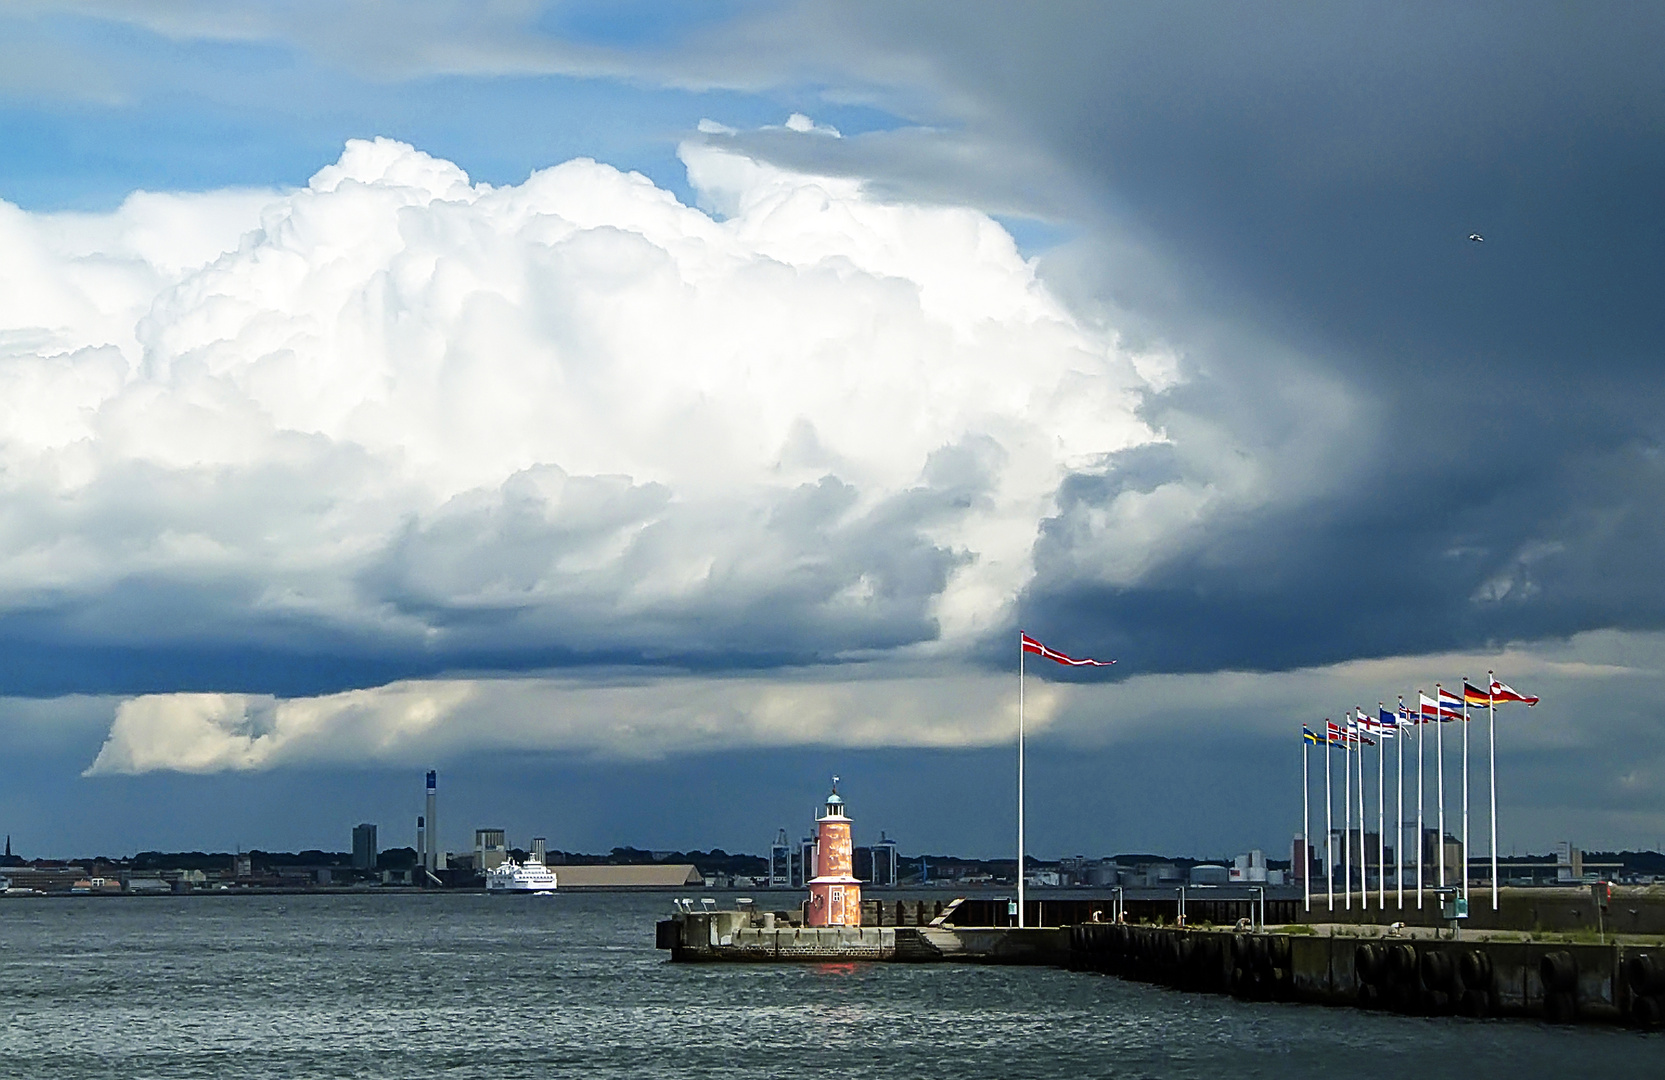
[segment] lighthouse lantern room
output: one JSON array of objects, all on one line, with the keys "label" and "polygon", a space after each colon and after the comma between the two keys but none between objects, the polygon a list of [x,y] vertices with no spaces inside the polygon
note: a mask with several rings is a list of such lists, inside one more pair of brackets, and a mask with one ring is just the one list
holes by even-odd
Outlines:
[{"label": "lighthouse lantern room", "polygon": [[835,788],[839,778],[834,776],[832,790],[827,799],[823,815],[817,819],[818,833],[817,875],[808,883],[810,892],[807,920],[809,926],[861,926],[860,882],[853,875],[853,856],[851,822],[845,812],[845,804]]}]

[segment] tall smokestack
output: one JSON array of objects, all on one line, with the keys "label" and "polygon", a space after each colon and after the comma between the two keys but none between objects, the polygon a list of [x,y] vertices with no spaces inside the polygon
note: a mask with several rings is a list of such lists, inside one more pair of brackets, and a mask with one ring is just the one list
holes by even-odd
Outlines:
[{"label": "tall smokestack", "polygon": [[437,771],[429,770],[426,775],[426,813],[428,841],[425,866],[428,871],[436,872],[440,869],[438,856],[440,847],[437,820]]},{"label": "tall smokestack", "polygon": [[416,824],[416,842],[417,864],[425,868],[427,864],[426,853],[427,849],[425,821],[425,816],[418,816]]},{"label": "tall smokestack", "polygon": [[546,863],[546,840],[542,837],[535,837],[532,841],[531,861],[542,864]]}]

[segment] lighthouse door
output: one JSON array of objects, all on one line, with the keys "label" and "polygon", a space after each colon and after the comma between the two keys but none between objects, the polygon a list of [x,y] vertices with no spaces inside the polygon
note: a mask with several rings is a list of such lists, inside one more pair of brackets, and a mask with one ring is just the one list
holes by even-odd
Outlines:
[{"label": "lighthouse door", "polygon": [[829,901],[828,924],[836,926],[844,924],[844,890],[842,886],[831,886],[829,890]]}]

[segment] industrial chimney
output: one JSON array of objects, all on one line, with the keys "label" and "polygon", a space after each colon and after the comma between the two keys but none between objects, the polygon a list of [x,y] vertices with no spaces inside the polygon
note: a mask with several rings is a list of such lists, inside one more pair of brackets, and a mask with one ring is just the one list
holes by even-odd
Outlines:
[{"label": "industrial chimney", "polygon": [[424,867],[431,873],[435,873],[440,869],[439,852],[440,846],[437,822],[437,771],[429,770],[426,775],[426,813],[428,842]]}]

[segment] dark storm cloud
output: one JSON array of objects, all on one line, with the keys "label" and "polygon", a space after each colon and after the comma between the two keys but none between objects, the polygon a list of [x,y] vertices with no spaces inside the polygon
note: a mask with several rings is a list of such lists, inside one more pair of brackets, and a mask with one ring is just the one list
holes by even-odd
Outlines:
[{"label": "dark storm cloud", "polygon": [[[978,7],[863,6],[864,17],[839,20],[852,67],[881,82],[920,70],[963,125],[948,137],[997,177],[1001,160],[1047,160],[1068,179],[1104,250],[1062,256],[1051,278],[1068,295],[1184,352],[1187,384],[1147,402],[1147,418],[1175,439],[1173,483],[1208,489],[1242,456],[1266,472],[1259,496],[1214,512],[1132,580],[1102,582],[1073,550],[1084,514],[1150,482],[1147,451],[1113,462],[1104,477],[1067,482],[1037,550],[1038,578],[1024,606],[1026,620],[1157,670],[1285,666],[1577,632],[1587,628],[1665,626],[1665,582],[1653,556],[1665,543],[1659,446],[1665,437],[1665,217],[1658,212],[1665,181],[1665,12],[1653,5],[1391,5]],[[902,136],[797,146],[793,153],[882,161]],[[930,185],[901,166],[887,180],[916,194]],[[995,203],[1022,189],[1010,175],[984,185]],[[1301,387],[1329,379],[1339,400],[1311,400]]]},{"label": "dark storm cloud", "polygon": [[[857,489],[833,476],[780,492],[770,506],[733,506],[718,512],[755,520],[692,590],[643,602],[623,599],[709,524],[710,510],[669,506],[665,490],[619,477],[559,478],[564,497],[554,507],[531,473],[560,473],[548,466],[514,476],[498,490],[460,496],[428,518],[412,518],[357,574],[355,606],[387,613],[380,623],[356,623],[272,610],[261,598],[276,582],[242,568],[203,581],[177,576],[132,577],[79,595],[43,595],[32,610],[13,611],[0,620],[0,679],[16,694],[214,690],[230,684],[251,692],[304,696],[451,670],[530,670],[604,665],[643,665],[715,670],[823,662],[854,650],[890,648],[933,639],[938,631],[929,606],[966,556],[925,539],[930,528],[949,525],[986,497],[998,448],[982,436],[933,453],[919,485],[860,510]],[[603,567],[566,567],[621,530],[635,534],[624,557]],[[621,604],[639,609],[622,619]]]}]

